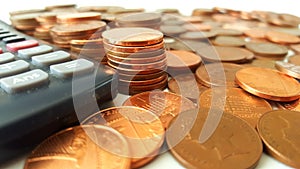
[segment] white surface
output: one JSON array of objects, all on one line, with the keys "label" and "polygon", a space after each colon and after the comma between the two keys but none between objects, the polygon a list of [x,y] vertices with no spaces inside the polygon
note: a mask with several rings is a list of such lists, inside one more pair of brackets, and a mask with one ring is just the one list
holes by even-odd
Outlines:
[{"label": "white surface", "polygon": [[[129,0],[124,1],[120,0],[104,0],[100,1],[86,0],[82,1],[78,0],[66,0],[62,1],[54,0],[50,1],[34,0],[9,0],[7,1],[3,1],[0,8],[0,19],[9,22],[9,11],[28,9],[42,8],[48,5],[67,4],[74,3],[80,6],[87,6],[92,5],[105,6],[109,5],[110,6],[122,6],[128,8],[144,8],[148,11],[153,11],[157,9],[164,8],[175,8],[179,9],[182,14],[186,15],[190,15],[193,9],[198,8],[211,8],[216,6],[229,8],[249,11],[254,10],[264,10],[277,12],[284,13],[288,13],[300,16],[300,12],[298,2],[294,0],[286,0],[282,1],[276,0],[210,0],[203,1],[197,0],[171,0],[151,0],[147,1]],[[157,158],[151,163],[143,168],[146,169],[169,168],[175,169],[184,168],[174,159],[170,153],[166,153],[161,155]],[[264,154],[263,155],[257,167],[259,169],[291,169],[283,164]],[[4,166],[0,166],[0,168],[9,169],[22,169],[24,164],[25,157],[17,159],[9,164]],[[117,98],[119,103],[123,99]]]}]

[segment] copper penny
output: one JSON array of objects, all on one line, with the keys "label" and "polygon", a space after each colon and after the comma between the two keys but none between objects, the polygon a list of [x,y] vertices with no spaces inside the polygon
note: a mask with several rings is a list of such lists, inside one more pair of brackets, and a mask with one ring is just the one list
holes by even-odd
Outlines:
[{"label": "copper penny", "polygon": [[266,34],[266,38],[273,42],[278,43],[289,44],[294,43],[298,43],[300,42],[300,38],[297,36],[296,36],[286,33],[275,31],[268,31]]},{"label": "copper penny", "polygon": [[156,69],[154,68],[165,66],[167,63],[167,59],[165,58],[162,60],[156,61],[156,62],[140,64],[136,64],[123,62],[120,62],[109,59],[110,63],[114,65],[117,65],[119,70],[119,68],[122,69],[122,68],[140,71],[148,69]]},{"label": "copper penny", "polygon": [[[168,87],[170,91],[176,94],[181,95],[193,101],[194,102],[198,103],[198,99],[200,94],[207,89],[209,88],[197,82],[194,74],[190,73],[187,74],[181,74],[171,78],[168,82]],[[197,91],[198,88],[198,93]]]},{"label": "copper penny", "polygon": [[148,28],[133,27],[129,28],[116,28],[105,31],[102,34],[104,42],[106,42],[110,44],[124,46],[138,46],[151,45],[159,43],[163,41],[163,34],[159,31],[152,29]]},{"label": "copper penny", "polygon": [[259,67],[263,68],[276,69],[275,66],[275,61],[273,60],[267,60],[255,59],[251,62],[246,64],[242,64],[242,66],[247,67]]},{"label": "copper penny", "polygon": [[194,40],[204,39],[211,38],[215,37],[217,34],[215,32],[211,31],[201,32],[203,31],[195,31],[191,32],[186,32],[179,35],[179,38],[183,39]]},{"label": "copper penny", "polygon": [[158,50],[164,49],[164,43],[162,40],[162,42],[155,44],[151,45],[139,46],[132,47],[124,46],[118,46],[109,44],[104,42],[104,48],[108,51],[124,52],[127,53],[144,52],[148,52]]},{"label": "copper penny", "polygon": [[246,58],[252,57],[254,54],[246,49],[235,47],[216,46],[214,46],[215,51],[216,49],[216,54],[214,53],[210,53],[212,52],[208,50],[206,51],[197,51],[202,57],[202,59],[211,62],[217,62],[215,61],[227,62],[238,63],[245,62]]},{"label": "copper penny", "polygon": [[70,8],[75,8],[76,6],[76,4],[63,4],[59,5],[55,5],[47,6],[44,8],[47,10],[51,10],[49,11],[53,10],[63,8],[61,9]]},{"label": "copper penny", "polygon": [[180,34],[186,32],[186,29],[180,25],[161,25],[159,29],[160,29],[160,31],[166,35],[171,36],[179,35]]},{"label": "copper penny", "polygon": [[97,12],[82,12],[80,13],[75,13],[65,14],[61,14],[57,15],[57,23],[69,23],[80,22],[90,20],[100,20],[101,18],[101,13]]},{"label": "copper penny", "polygon": [[287,55],[288,51],[288,49],[284,46],[271,43],[247,43],[246,46],[246,48],[258,55],[260,56],[273,57],[281,57]]},{"label": "copper penny", "polygon": [[157,78],[163,75],[165,72],[161,70],[162,71],[155,72],[157,73],[147,74],[143,74],[131,75],[125,74],[118,72],[118,76],[120,79],[133,81],[137,81],[148,80],[152,79]]},{"label": "copper penny", "polygon": [[170,121],[180,113],[184,111],[196,108],[196,107],[193,102],[186,98],[179,95],[168,92],[158,91],[148,91],[150,92],[145,92],[134,95],[130,97],[126,100],[124,101],[123,106],[134,106],[143,108],[147,110],[149,110],[157,115],[160,119],[165,129],[169,128],[170,122]]},{"label": "copper penny", "polygon": [[229,29],[219,28],[215,28],[210,31],[212,31],[217,32],[215,33],[219,36],[223,35],[224,36],[238,36],[243,35],[243,32],[237,30]]},{"label": "copper penny", "polygon": [[125,57],[121,57],[108,53],[107,52],[107,57],[111,60],[113,60],[117,62],[121,62],[129,64],[141,64],[157,62],[166,58],[166,54],[165,53],[160,55],[147,57],[138,58],[134,56],[133,57],[131,56]]},{"label": "copper penny", "polygon": [[239,87],[238,86],[235,82],[235,76],[236,72],[243,68],[242,66],[236,64],[224,63],[215,63],[211,64],[201,64],[197,70],[195,71],[197,81],[207,87],[216,86],[217,86]]},{"label": "copper penny", "polygon": [[125,80],[120,78],[118,83],[120,84],[118,85],[124,85],[137,86],[150,85],[158,83],[168,78],[168,74],[166,73],[165,73],[160,76],[159,77],[146,80],[130,80],[130,81],[125,79]]},{"label": "copper penny", "polygon": [[55,26],[51,28],[51,31],[55,33],[57,35],[81,35],[91,33],[95,33],[93,32],[99,31],[104,29],[106,25],[106,23],[102,21],[84,21],[79,23],[73,24],[65,24],[55,25]]},{"label": "copper penny", "polygon": [[[267,101],[263,99],[250,94],[238,88],[215,88],[213,89],[209,89],[203,92],[200,96],[199,100],[199,104],[203,107],[208,108],[212,107],[216,108],[217,107],[221,109],[226,113],[229,113],[242,119],[249,123],[253,128],[255,128],[257,124],[260,117],[265,113],[272,110],[271,106]],[[224,105],[219,103],[224,101],[223,98],[218,96],[224,94],[224,90],[225,92],[225,102],[224,107],[220,107]],[[215,97],[220,100],[218,100],[214,102],[212,102],[212,97]]]},{"label": "copper penny", "polygon": [[[82,124],[87,124],[100,125],[98,124],[106,125],[113,128],[122,134],[128,142],[130,151],[131,163],[131,168],[139,168],[146,163],[140,163],[141,159],[143,162],[144,158],[148,158],[148,162],[154,159],[157,154],[153,154],[162,146],[164,139],[164,130],[161,122],[157,116],[151,112],[147,110],[141,108],[130,106],[124,106],[122,107],[114,107],[102,110],[90,116],[83,121]],[[107,161],[110,163],[113,161]]]},{"label": "copper penny", "polygon": [[300,55],[294,55],[292,57],[291,55],[288,59],[288,62],[296,65],[300,66]]},{"label": "copper penny", "polygon": [[88,46],[99,45],[103,45],[103,39],[101,38],[97,39],[93,39],[83,40],[76,40],[74,39],[70,41],[70,44],[73,45],[87,46],[88,48]]},{"label": "copper penny", "polygon": [[299,127],[300,113],[295,111],[283,110],[274,110],[263,115],[259,121],[257,128],[259,134],[265,145],[267,153],[276,159],[292,167],[300,168],[300,156]]},{"label": "copper penny", "polygon": [[203,23],[195,23],[191,24],[184,24],[183,27],[188,31],[210,31],[212,27],[210,25]]},{"label": "copper penny", "polygon": [[190,69],[194,72],[201,62],[201,57],[192,52],[181,50],[168,50],[170,51],[166,51],[167,62],[168,70],[171,71],[179,71],[183,69]]},{"label": "copper penny", "polygon": [[248,67],[250,68],[246,68],[239,70],[236,74],[236,81],[240,87],[248,92],[260,97],[271,100],[276,101],[284,101],[282,102],[297,100],[300,96],[300,85],[298,81],[293,78],[275,70],[264,68],[252,67]]},{"label": "copper penny", "polygon": [[293,44],[295,45],[290,45],[290,48],[295,52],[299,54],[300,52],[300,44]]},{"label": "copper penny", "polygon": [[241,47],[245,45],[246,43],[244,39],[239,37],[225,36],[218,36],[213,42],[214,45],[221,46],[226,46],[237,47]]},{"label": "copper penny", "polygon": [[122,52],[107,50],[107,52],[108,54],[124,58],[125,59],[129,58],[128,59],[132,58],[137,59],[146,59],[151,57],[155,57],[161,55],[165,53],[165,49],[157,49],[159,50],[148,51],[140,50],[142,51],[132,52]]},{"label": "copper penny", "polygon": [[277,102],[277,106],[280,108],[290,110],[296,111],[300,112],[300,99],[290,102]]},{"label": "copper penny", "polygon": [[[61,131],[51,136],[45,140],[31,152],[26,161],[24,169],[42,169],[49,168],[53,169],[58,168],[81,169],[90,168],[88,169],[108,168],[130,169],[129,146],[123,135],[110,127],[98,125],[84,125],[70,128]],[[114,161],[114,163],[110,162]]]},{"label": "copper penny", "polygon": [[265,29],[257,28],[254,28],[250,29],[246,30],[245,29],[244,34],[251,38],[257,39],[261,39],[265,38],[266,34],[266,30]]},{"label": "copper penny", "polygon": [[288,63],[281,61],[276,61],[275,63],[275,67],[278,68],[276,69],[290,76],[295,78],[300,79],[300,66],[290,63]]},{"label": "copper penny", "polygon": [[157,24],[161,22],[161,14],[157,13],[143,12],[139,13],[130,13],[117,16],[116,19],[117,24],[127,25],[140,25],[138,26],[153,24]]},{"label": "copper penny", "polygon": [[[203,109],[183,112],[181,118],[175,119],[172,124],[174,123],[174,127],[170,129],[166,135],[166,140],[172,154],[184,167],[196,169],[196,168],[207,169],[226,169],[239,168],[248,169],[255,168],[262,154],[263,147],[260,139],[256,131],[249,124],[237,117],[230,114],[224,113],[216,129],[207,141],[201,143],[199,138],[203,129],[209,109],[201,108]],[[196,112],[197,115],[195,120],[191,119]],[[213,108],[210,112],[214,113],[216,112]],[[177,138],[182,137],[185,136],[181,141]],[[187,130],[191,126],[191,130]]]}]

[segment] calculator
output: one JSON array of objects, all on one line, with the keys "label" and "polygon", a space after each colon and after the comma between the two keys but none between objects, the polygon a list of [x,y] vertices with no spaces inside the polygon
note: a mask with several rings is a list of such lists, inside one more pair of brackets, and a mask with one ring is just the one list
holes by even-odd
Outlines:
[{"label": "calculator", "polygon": [[[115,71],[108,66],[97,64],[101,62],[82,57],[74,59],[68,51],[59,48],[46,42],[39,40],[15,30],[13,27],[0,20],[0,139],[0,161],[3,162],[29,151],[44,139],[54,133],[64,128],[78,124],[80,120],[97,111],[101,105],[111,101],[116,96],[117,88],[113,86],[115,78]],[[85,111],[76,114],[74,103],[74,97],[76,97],[77,108]],[[99,104],[96,106],[90,106],[89,104]],[[94,100],[95,102],[89,103],[88,100]],[[92,82],[87,85],[86,82]]]}]

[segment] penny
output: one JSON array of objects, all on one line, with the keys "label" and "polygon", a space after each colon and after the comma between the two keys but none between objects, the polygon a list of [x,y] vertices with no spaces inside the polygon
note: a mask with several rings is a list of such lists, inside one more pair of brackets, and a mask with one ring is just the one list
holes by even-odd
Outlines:
[{"label": "penny", "polygon": [[300,85],[298,81],[293,78],[275,70],[264,68],[252,67],[248,67],[250,68],[246,68],[239,70],[236,74],[236,81],[239,86],[248,92],[254,95],[267,99],[275,101],[282,101],[284,102],[296,100],[300,97]]},{"label": "penny", "polygon": [[[28,157],[25,163],[24,169],[64,168],[77,169],[84,169],[88,168],[92,169],[103,168],[113,168],[130,169],[130,158],[128,158],[130,154],[129,146],[125,138],[118,132],[110,127],[98,125],[83,125],[81,126],[77,126],[63,130],[51,136],[45,140],[32,151]],[[111,161],[115,161],[115,163],[111,163]]]},{"label": "penny", "polygon": [[215,31],[218,36],[222,36],[220,35],[227,36],[238,36],[243,35],[243,32],[237,30],[229,29],[219,28],[215,28],[210,31]]},{"label": "penny", "polygon": [[181,50],[168,50],[170,51],[166,51],[167,62],[168,70],[169,74],[171,72],[176,72],[181,70],[185,70],[189,69],[194,72],[200,64],[201,62],[201,57],[192,52]]},{"label": "penny", "polygon": [[75,8],[76,6],[76,4],[59,4],[61,5],[56,5],[46,6],[45,9],[47,10],[51,10],[49,11],[56,9],[58,9],[63,8],[61,9],[68,8]]},{"label": "penny", "polygon": [[246,46],[246,48],[258,55],[262,56],[271,57],[281,57],[287,55],[288,51],[288,49],[284,46],[271,43],[247,43]]},{"label": "penny", "polygon": [[100,20],[101,18],[101,13],[95,12],[83,12],[79,13],[75,13],[65,14],[60,14],[56,16],[57,18],[57,23],[72,23],[85,21],[92,20]]},{"label": "penny", "polygon": [[266,30],[265,29],[257,28],[254,28],[250,29],[246,30],[245,29],[244,34],[251,38],[257,39],[261,39],[265,38],[266,34]]},{"label": "penny", "polygon": [[203,23],[195,23],[191,24],[184,24],[183,27],[188,31],[210,31],[212,27],[210,25]]},{"label": "penny", "polygon": [[[255,128],[257,124],[260,117],[265,113],[272,110],[272,108],[270,104],[265,100],[256,96],[250,94],[238,88],[212,88],[214,89],[209,89],[203,92],[200,96],[199,100],[199,104],[203,107],[208,108],[212,107],[216,108],[217,107],[221,109],[226,113],[229,113],[242,119],[249,123],[253,128]],[[219,96],[223,94],[225,93],[225,103],[223,97]],[[218,99],[213,102],[212,101],[212,97],[214,97]]]},{"label": "penny", "polygon": [[[166,135],[166,140],[172,154],[185,168],[218,169],[224,169],[239,168],[248,169],[253,168],[257,165],[262,153],[263,148],[262,143],[256,131],[251,126],[241,119],[230,114],[224,113],[221,118],[215,130],[206,142],[200,142],[199,138],[202,133],[209,109],[200,108],[200,110],[195,109],[189,111],[183,112],[181,117],[173,120],[174,127],[170,129]],[[216,113],[216,109],[211,109],[211,113]],[[190,119],[197,114],[196,119]]]},{"label": "penny", "polygon": [[198,16],[186,16],[179,18],[186,22],[191,23],[200,23],[204,20],[200,17]]},{"label": "penny", "polygon": [[201,64],[197,70],[195,71],[197,81],[207,87],[216,86],[217,86],[239,87],[238,86],[235,81],[235,76],[236,72],[243,68],[242,66],[236,64],[226,63],[214,63],[210,64]]},{"label": "penny", "polygon": [[198,99],[200,94],[207,89],[208,89],[207,87],[197,82],[194,74],[190,73],[186,74],[181,74],[171,78],[168,82],[168,87],[170,91],[176,94],[181,95],[193,101],[194,102],[198,103]]},{"label": "penny", "polygon": [[93,33],[97,31],[101,31],[105,29],[106,23],[102,21],[84,21],[79,23],[73,24],[65,24],[55,25],[55,26],[51,28],[51,31],[57,35],[63,35],[61,36],[67,35],[65,36],[74,35],[80,35]]},{"label": "penny", "polygon": [[165,53],[160,55],[154,56],[152,57],[148,55],[150,57],[144,57],[140,58],[133,56],[135,57],[130,56],[130,55],[127,57],[122,57],[116,56],[112,54],[108,53],[106,53],[108,58],[111,60],[113,60],[117,62],[120,62],[130,64],[140,64],[151,63],[155,62],[160,61],[166,58],[166,54]]},{"label": "penny", "polygon": [[163,41],[163,34],[159,31],[152,29],[148,28],[132,27],[130,28],[116,28],[105,31],[102,35],[103,37],[103,41],[108,43],[110,44],[124,46],[134,46],[153,45],[159,43]]},{"label": "penny", "polygon": [[251,62],[246,64],[242,64],[242,66],[247,67],[259,67],[263,68],[276,69],[275,66],[275,61],[273,60],[267,60],[255,59]]},{"label": "penny", "polygon": [[216,33],[212,31],[206,32],[197,31],[194,31],[190,32],[186,32],[179,35],[179,38],[193,40],[211,38],[215,37],[217,35]]},{"label": "penny", "polygon": [[131,59],[129,58],[136,59],[141,59],[141,60],[150,58],[155,57],[161,55],[165,53],[165,50],[163,49],[157,49],[159,50],[149,51],[145,51],[141,50],[136,52],[121,52],[109,50],[107,50],[107,53],[114,56],[121,57],[125,59]]},{"label": "penny", "polygon": [[134,95],[130,97],[126,100],[124,101],[123,106],[134,106],[143,108],[152,112],[157,115],[160,119],[165,129],[169,128],[170,122],[170,121],[180,113],[185,111],[188,110],[196,108],[196,107],[193,102],[186,98],[179,95],[168,92],[158,91],[147,91],[149,92],[145,92]]},{"label": "penny", "polygon": [[[162,124],[157,116],[151,112],[147,110],[136,107],[130,106],[125,106],[121,107],[114,107],[102,110],[86,118],[81,124],[100,125],[106,125],[116,130],[122,134],[128,142],[129,146],[131,161],[131,168],[137,168],[141,167],[140,161],[145,159],[143,158],[149,158],[148,162],[154,159],[156,155],[157,150],[159,150],[163,143],[164,139],[164,130]],[[113,161],[109,161],[110,163]],[[146,163],[142,163],[143,165]]]},{"label": "penny", "polygon": [[290,45],[290,47],[294,52],[299,53],[300,53],[300,44],[293,44],[295,45]]},{"label": "penny", "polygon": [[119,62],[111,59],[109,59],[110,63],[118,66],[118,68],[122,68],[134,70],[138,70],[140,71],[148,69],[156,69],[154,68],[165,66],[167,63],[167,59],[165,58],[162,60],[156,61],[156,62],[140,64],[139,63],[137,64],[123,62]]},{"label": "penny", "polygon": [[259,121],[257,128],[259,134],[265,145],[267,153],[276,159],[292,167],[299,168],[300,166],[300,153],[299,146],[300,148],[299,137],[299,127],[300,113],[295,111],[283,110],[274,110],[263,115]]},{"label": "penny", "polygon": [[129,46],[130,47],[126,46],[118,46],[109,44],[105,42],[104,43],[104,48],[109,51],[123,52],[128,53],[143,52],[147,52],[159,50],[164,48],[164,43],[163,41],[161,42],[153,45],[137,46],[133,47]]},{"label": "penny", "polygon": [[157,26],[160,24],[161,20],[161,14],[157,13],[148,13],[144,12],[142,13],[131,13],[117,16],[116,19],[116,21],[119,26],[126,27],[134,26],[141,27],[148,27],[152,25]]},{"label": "penny", "polygon": [[210,50],[204,51],[197,51],[202,57],[203,60],[211,62],[218,62],[216,61],[227,62],[238,63],[245,62],[247,58],[255,56],[254,55],[254,54],[246,49],[235,47],[216,46],[214,46],[214,48],[216,52],[216,54],[211,52]]},{"label": "penny", "polygon": [[289,44],[298,43],[300,42],[300,38],[297,36],[296,36],[286,33],[275,31],[268,31],[266,34],[266,38],[271,41],[276,43],[285,44]]},{"label": "penny", "polygon": [[276,69],[290,76],[295,78],[300,79],[300,67],[299,65],[295,65],[291,63],[287,63],[282,61],[276,61],[275,63],[275,67],[278,68]]},{"label": "penny", "polygon": [[80,40],[76,40],[74,39],[70,41],[70,44],[73,45],[87,46],[88,48],[88,46],[97,45],[97,46],[99,45],[103,45],[103,39],[98,38],[100,39],[96,39]]},{"label": "penny", "polygon": [[161,25],[160,27],[160,31],[166,35],[171,36],[175,36],[180,34],[186,32],[186,29],[183,27],[179,25]]},{"label": "penny", "polygon": [[192,11],[192,16],[197,16],[206,15],[210,15],[214,13],[212,9],[201,8],[197,8]]},{"label": "penny", "polygon": [[213,42],[214,45],[221,46],[226,46],[237,47],[241,47],[245,45],[246,43],[244,39],[238,37],[224,36],[218,36]]},{"label": "penny", "polygon": [[300,66],[300,55],[294,55],[288,58],[288,62],[296,65]]},{"label": "penny", "polygon": [[174,8],[164,8],[162,9],[157,9],[156,12],[167,14],[179,14],[179,10]]},{"label": "penny", "polygon": [[142,75],[144,74],[131,75],[125,74],[118,72],[118,75],[120,79],[124,80],[137,81],[148,80],[157,78],[162,76],[165,72],[161,70],[162,71],[155,72],[157,73],[153,73]]},{"label": "penny", "polygon": [[284,109],[296,111],[300,112],[300,99],[290,102],[275,102],[278,104],[276,104],[279,108]]},{"label": "penny", "polygon": [[119,85],[124,85],[137,86],[150,85],[158,83],[168,78],[168,77],[167,73],[165,73],[160,76],[156,78],[152,78],[148,80],[132,80],[130,81],[121,79],[120,77],[119,81]]}]

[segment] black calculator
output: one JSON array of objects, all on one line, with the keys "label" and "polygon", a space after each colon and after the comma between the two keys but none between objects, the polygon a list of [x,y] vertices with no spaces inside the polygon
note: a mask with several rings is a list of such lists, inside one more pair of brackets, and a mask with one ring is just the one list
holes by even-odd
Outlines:
[{"label": "black calculator", "polygon": [[[74,59],[68,51],[59,48],[55,46],[26,35],[12,28],[12,26],[0,21],[0,162],[4,162],[30,150],[44,139],[54,133],[64,128],[78,124],[83,119],[89,115],[96,112],[101,105],[110,101],[116,96],[116,87],[113,86],[115,78],[115,71],[111,68],[97,63],[101,62],[82,57]],[[80,109],[81,112],[75,111]],[[88,101],[92,99],[92,103]],[[91,105],[95,103],[99,105]]]}]

